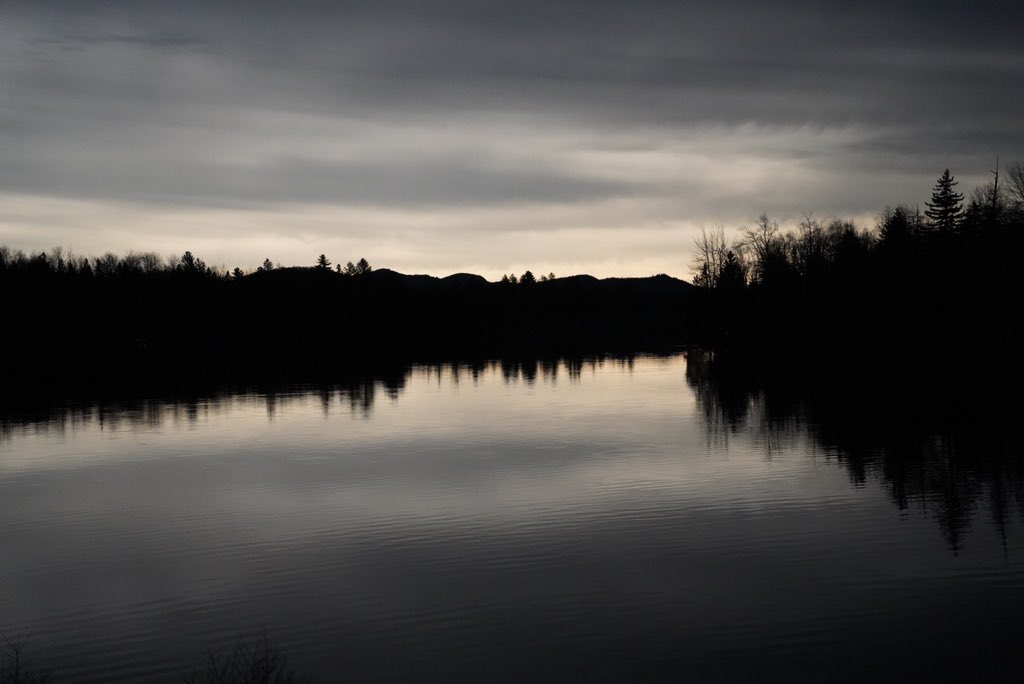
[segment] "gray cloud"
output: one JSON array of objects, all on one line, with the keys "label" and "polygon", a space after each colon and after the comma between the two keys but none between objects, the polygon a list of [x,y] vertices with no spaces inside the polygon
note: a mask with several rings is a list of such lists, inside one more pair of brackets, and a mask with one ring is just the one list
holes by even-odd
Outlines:
[{"label": "gray cloud", "polygon": [[254,207],[281,202],[342,203],[366,205],[400,204],[427,209],[433,206],[466,203],[477,205],[562,202],[569,203],[641,192],[639,184],[568,175],[543,169],[493,169],[475,166],[467,160],[439,163],[390,164],[385,162],[329,163],[292,158],[246,169],[220,163],[196,164],[185,161],[169,164],[150,158],[97,165],[97,159],[66,160],[57,172],[29,161],[16,173],[0,174],[0,180],[7,189],[25,193],[46,192],[68,197],[118,199],[122,197],[165,205]]},{"label": "gray cloud", "polygon": [[[968,185],[983,179],[997,152],[1005,159],[1023,159],[1024,47],[1018,36],[1024,13],[1019,3],[996,1],[979,10],[948,2],[768,3],[738,2],[561,2],[548,5],[467,2],[184,2],[161,4],[82,0],[71,2],[0,3],[0,183],[5,194],[153,206],[151,210],[318,205],[374,206],[400,211],[573,205],[577,209],[570,226],[546,224],[546,215],[515,214],[537,230],[602,224],[607,201],[633,202],[633,213],[621,213],[622,242],[636,225],[737,221],[769,209],[785,218],[806,210],[868,215],[895,201],[921,201],[942,168],[951,167]],[[21,204],[17,231],[0,210],[0,242],[25,234],[28,210]]]}]

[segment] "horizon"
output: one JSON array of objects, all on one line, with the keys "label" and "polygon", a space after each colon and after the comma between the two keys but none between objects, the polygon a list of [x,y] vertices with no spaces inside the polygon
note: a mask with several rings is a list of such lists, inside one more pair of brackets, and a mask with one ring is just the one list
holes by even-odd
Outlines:
[{"label": "horizon", "polygon": [[[519,272],[500,273],[493,280],[481,274],[465,271],[446,273],[409,272],[396,269],[385,263],[380,265],[370,263],[373,272],[387,271],[406,276],[422,276],[440,279],[460,275],[481,276],[491,284],[498,284],[503,277],[514,275],[518,277],[529,271],[541,282],[545,279],[560,279],[580,277],[593,277],[600,280],[613,279],[639,279],[666,276],[692,284],[692,278],[674,276],[663,272],[636,276],[624,276],[620,275],[600,276],[585,272],[557,274],[552,271],[546,272],[528,268]],[[159,257],[161,266],[169,268],[178,265],[187,250],[183,252],[163,255],[151,250],[128,249],[120,254],[107,250],[102,253],[88,254],[80,253],[63,246],[54,246],[60,248],[62,258],[74,257],[86,257],[92,261],[111,253],[120,259],[132,255],[145,255],[150,254]],[[28,251],[13,245],[0,243],[0,250],[7,248],[11,255],[22,253],[27,259],[41,253],[51,257],[54,249],[36,250]],[[191,253],[195,258],[203,260],[204,264],[215,274],[230,274],[236,266],[222,263],[207,263],[202,254]],[[293,264],[278,262],[268,256],[275,270],[294,269],[317,269],[316,257],[308,264]],[[261,263],[248,266],[238,266],[246,276],[255,273],[262,267]],[[335,272],[339,262],[335,261],[325,254],[330,262],[329,271]],[[354,263],[358,259],[352,259],[348,261]],[[347,264],[341,263],[342,269]],[[553,274],[555,278],[548,278]]]}]

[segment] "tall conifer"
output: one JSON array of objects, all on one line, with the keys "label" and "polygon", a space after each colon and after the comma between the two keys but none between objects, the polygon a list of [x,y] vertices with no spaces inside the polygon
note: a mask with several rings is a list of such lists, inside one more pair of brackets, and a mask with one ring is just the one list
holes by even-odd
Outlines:
[{"label": "tall conifer", "polygon": [[953,232],[958,226],[963,214],[963,203],[964,195],[955,191],[957,183],[947,168],[937,182],[932,193],[931,201],[926,203],[927,208],[925,214],[930,220],[934,229],[941,234],[947,234]]}]

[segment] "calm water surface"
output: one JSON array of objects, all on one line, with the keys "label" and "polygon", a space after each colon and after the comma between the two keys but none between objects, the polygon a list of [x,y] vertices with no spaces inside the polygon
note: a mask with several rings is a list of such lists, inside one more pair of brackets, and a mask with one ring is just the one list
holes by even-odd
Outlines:
[{"label": "calm water surface", "polygon": [[421,366],[389,379],[288,391],[226,393],[189,400],[83,405],[4,419],[0,433],[0,630],[30,635],[29,656],[61,682],[177,681],[207,653],[266,631],[297,669],[322,681],[576,681],[947,678],[952,676],[1018,679],[1024,660],[1024,549],[1021,462],[1003,424],[953,431],[878,432],[863,414],[841,426],[805,401],[775,406],[756,392],[728,390],[682,356],[543,363]]}]

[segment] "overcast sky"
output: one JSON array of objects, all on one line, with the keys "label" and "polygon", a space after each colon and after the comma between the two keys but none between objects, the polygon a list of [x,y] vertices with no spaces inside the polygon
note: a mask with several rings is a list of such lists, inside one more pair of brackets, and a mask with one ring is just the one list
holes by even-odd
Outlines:
[{"label": "overcast sky", "polygon": [[438,275],[471,270],[494,280],[504,272],[592,273],[599,276],[669,274],[686,278],[693,237],[699,226],[741,227],[765,211],[785,225],[809,211],[820,217],[853,217],[866,227],[887,204],[925,202],[936,179],[947,166],[967,191],[986,179],[998,153],[1004,162],[1024,159],[1024,2],[902,2],[624,1],[492,2],[408,0],[359,2],[0,0],[0,243],[28,251],[62,245],[80,253],[190,250],[210,263],[251,268],[264,261],[312,265],[320,252],[338,263],[365,257],[375,266]]}]

